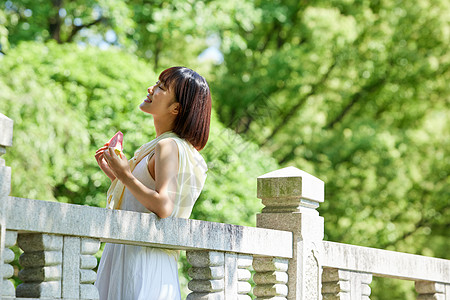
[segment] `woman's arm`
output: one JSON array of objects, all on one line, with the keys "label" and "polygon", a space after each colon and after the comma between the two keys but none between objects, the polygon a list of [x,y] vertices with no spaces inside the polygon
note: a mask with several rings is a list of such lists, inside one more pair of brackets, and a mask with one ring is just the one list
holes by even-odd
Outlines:
[{"label": "woman's arm", "polygon": [[164,139],[159,141],[155,148],[155,190],[148,188],[133,176],[129,168],[128,163],[125,157],[120,158],[114,152],[113,148],[109,148],[105,153],[105,157],[111,169],[115,175],[126,187],[144,207],[153,212],[161,218],[169,217],[173,211],[177,185],[178,167],[178,148],[175,141],[171,139]]}]

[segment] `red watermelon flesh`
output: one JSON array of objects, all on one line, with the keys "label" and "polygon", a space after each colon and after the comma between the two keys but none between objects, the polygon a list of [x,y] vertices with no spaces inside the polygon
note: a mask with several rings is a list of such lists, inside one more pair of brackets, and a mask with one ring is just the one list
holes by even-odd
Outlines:
[{"label": "red watermelon flesh", "polygon": [[114,148],[117,155],[119,155],[119,153],[123,151],[123,133],[120,131],[119,131],[110,139],[109,143],[109,147],[113,147]]}]

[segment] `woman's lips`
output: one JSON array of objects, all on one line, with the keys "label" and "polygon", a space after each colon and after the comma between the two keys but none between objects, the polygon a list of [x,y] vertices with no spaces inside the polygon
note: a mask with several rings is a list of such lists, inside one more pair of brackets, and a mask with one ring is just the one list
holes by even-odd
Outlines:
[{"label": "woman's lips", "polygon": [[150,95],[148,94],[146,99],[144,99],[144,102],[152,103],[152,99],[148,96]]}]

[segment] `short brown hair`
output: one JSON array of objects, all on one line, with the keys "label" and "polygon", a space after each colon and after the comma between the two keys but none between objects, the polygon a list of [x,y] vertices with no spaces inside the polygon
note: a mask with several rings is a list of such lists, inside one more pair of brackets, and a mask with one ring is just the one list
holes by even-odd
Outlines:
[{"label": "short brown hair", "polygon": [[209,86],[205,79],[193,70],[183,67],[172,67],[165,70],[160,74],[159,79],[165,86],[174,91],[175,99],[181,106],[180,111],[175,120],[175,125],[173,131],[180,137],[188,141],[199,151],[204,148],[208,140],[210,128],[211,108],[211,98]]}]

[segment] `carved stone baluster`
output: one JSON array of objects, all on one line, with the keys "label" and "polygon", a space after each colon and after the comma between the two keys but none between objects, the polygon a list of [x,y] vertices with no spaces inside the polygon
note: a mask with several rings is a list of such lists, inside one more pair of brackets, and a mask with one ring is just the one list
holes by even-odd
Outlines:
[{"label": "carved stone baluster", "polygon": [[251,297],[247,295],[251,290],[251,284],[247,281],[251,278],[251,274],[248,269],[252,264],[252,257],[248,255],[241,255],[233,253],[225,253],[225,261],[224,265],[225,269],[224,278],[224,286],[225,300],[251,300]]},{"label": "carved stone baluster", "polygon": [[95,239],[83,238],[81,239],[80,262],[80,278],[79,295],[81,299],[99,299],[99,294],[97,288],[93,284],[96,279],[96,272],[92,269],[97,266],[97,260],[95,256],[94,256],[98,251],[100,247],[100,241]]},{"label": "carved stone baluster", "polygon": [[448,284],[426,281],[415,281],[415,288],[418,294],[417,299],[420,300],[446,300],[450,299],[450,284]]},{"label": "carved stone baluster", "polygon": [[288,293],[288,276],[287,272],[288,268],[288,260],[284,259],[269,257],[254,257],[253,262],[253,267],[256,273],[254,274],[253,279],[256,285],[253,290],[254,295],[257,296],[256,300],[269,299],[280,300],[287,299]]},{"label": "carved stone baluster", "polygon": [[354,277],[356,274],[356,278],[358,278],[358,281],[356,281],[356,284],[360,286],[356,288],[361,290],[361,297],[360,299],[364,300],[368,300],[370,299],[371,291],[370,285],[372,281],[373,275],[368,273],[364,273],[354,274],[357,272],[353,272]]},{"label": "carved stone baluster", "polygon": [[186,254],[188,262],[193,266],[189,271],[188,275],[194,279],[188,283],[188,287],[192,292],[187,296],[187,300],[225,300],[224,287],[224,278],[225,270],[224,266],[225,260],[225,256],[223,252],[207,251],[187,251]]},{"label": "carved stone baluster", "polygon": [[14,274],[14,270],[13,266],[8,263],[13,261],[15,256],[14,252],[9,248],[15,245],[17,240],[17,232],[7,230],[5,237],[5,247],[3,250],[3,258],[4,264],[1,269],[2,273],[2,279],[0,287],[1,294],[0,296],[4,296],[15,297],[15,288],[13,283],[9,280]]},{"label": "carved stone baluster", "polygon": [[368,300],[371,293],[370,284],[372,280],[372,274],[353,271],[334,269],[336,268],[324,268],[322,276],[322,295],[324,300],[348,300],[358,299]]},{"label": "carved stone baluster", "polygon": [[249,282],[251,277],[251,273],[249,269],[252,265],[253,257],[249,255],[237,255],[237,264],[238,294],[238,300],[249,300],[252,298],[248,294],[251,290],[251,286]]},{"label": "carved stone baluster", "polygon": [[42,234],[36,234],[20,233],[18,236],[18,245],[24,252],[20,257],[19,262],[23,268],[19,273],[19,278],[24,282],[17,287],[16,292],[16,297],[41,298],[61,298],[62,257],[63,237],[54,235]]}]

